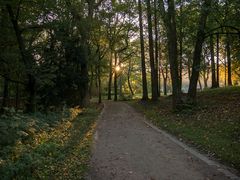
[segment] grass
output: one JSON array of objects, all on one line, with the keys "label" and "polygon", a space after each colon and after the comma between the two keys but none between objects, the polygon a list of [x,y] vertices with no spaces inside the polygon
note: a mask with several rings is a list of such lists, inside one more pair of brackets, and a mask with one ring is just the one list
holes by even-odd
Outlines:
[{"label": "grass", "polygon": [[225,164],[235,168],[240,172],[240,94],[240,87],[232,87],[228,88],[210,89],[198,94],[198,106],[191,109],[186,109],[177,113],[171,111],[171,97],[162,97],[157,103],[149,102],[132,101],[131,104],[144,113],[153,124],[173,134],[183,141],[192,145]]},{"label": "grass", "polygon": [[[88,163],[90,155],[90,148],[93,131],[95,127],[95,121],[100,111],[100,107],[96,105],[92,105],[91,107],[85,109],[75,108],[67,109],[62,112],[56,113],[56,112],[45,115],[40,113],[33,115],[14,114],[3,117],[0,118],[2,124],[1,128],[3,128],[3,124],[8,121],[19,122],[12,127],[10,126],[4,127],[14,134],[11,141],[1,141],[0,160],[0,169],[1,179],[80,179],[84,179],[84,176],[88,168]],[[4,133],[6,140],[11,134]]]}]

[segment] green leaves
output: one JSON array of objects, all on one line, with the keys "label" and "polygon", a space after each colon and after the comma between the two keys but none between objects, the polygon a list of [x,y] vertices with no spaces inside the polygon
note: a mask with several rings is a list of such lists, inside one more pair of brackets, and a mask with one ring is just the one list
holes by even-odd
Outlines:
[{"label": "green leaves", "polygon": [[[14,178],[19,179],[23,179],[26,177],[33,179],[42,179],[57,178],[72,179],[78,177],[78,179],[84,176],[88,166],[88,162],[90,154],[90,147],[94,122],[99,112],[99,107],[93,106],[89,109],[71,108],[65,108],[64,111],[45,114],[37,113],[32,116],[20,114],[15,114],[10,116],[2,117],[0,120],[0,140],[4,139],[11,139],[14,133],[15,135],[14,140],[11,144],[5,145],[0,141],[0,170],[1,178],[10,179]],[[10,134],[4,134],[6,128]],[[10,125],[9,122],[14,122],[14,126]]]}]

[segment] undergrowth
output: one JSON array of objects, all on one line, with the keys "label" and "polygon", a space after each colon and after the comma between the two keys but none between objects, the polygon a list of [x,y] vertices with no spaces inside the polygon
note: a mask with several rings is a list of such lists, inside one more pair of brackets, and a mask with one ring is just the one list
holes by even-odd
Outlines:
[{"label": "undergrowth", "polygon": [[90,154],[90,148],[91,140],[96,118],[100,111],[99,106],[92,106],[86,109],[74,108],[67,109],[67,108],[60,112],[50,112],[47,114],[37,113],[29,115],[9,110],[7,114],[1,116],[0,121],[0,173],[1,179],[83,179],[88,166],[88,162]]}]

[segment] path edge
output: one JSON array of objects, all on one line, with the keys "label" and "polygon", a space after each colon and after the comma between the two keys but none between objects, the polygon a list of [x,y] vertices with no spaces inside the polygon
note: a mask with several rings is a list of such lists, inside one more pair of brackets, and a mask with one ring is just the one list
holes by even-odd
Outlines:
[{"label": "path edge", "polygon": [[85,180],[92,180],[90,176],[91,167],[91,163],[93,150],[95,148],[96,142],[98,138],[98,134],[97,131],[100,119],[102,119],[103,114],[105,111],[105,106],[106,106],[104,102],[102,102],[103,107],[102,108],[101,112],[100,113],[97,117],[95,123],[96,125],[93,131],[93,135],[92,139],[91,148],[90,148],[91,150],[90,155],[89,168],[85,174],[84,177]]},{"label": "path edge", "polygon": [[144,114],[144,119],[143,121],[146,125],[150,127],[154,130],[162,134],[170,140],[175,143],[179,146],[183,148],[183,149],[191,154],[197,158],[201,160],[210,166],[214,166],[218,171],[223,173],[224,175],[233,180],[240,180],[240,177],[232,172],[227,169],[229,169],[228,167],[221,164],[208,158],[208,157],[202,154],[195,149],[192,148],[188,146],[184,143],[178,140],[177,138],[163,130],[160,129],[146,120],[145,116]]}]

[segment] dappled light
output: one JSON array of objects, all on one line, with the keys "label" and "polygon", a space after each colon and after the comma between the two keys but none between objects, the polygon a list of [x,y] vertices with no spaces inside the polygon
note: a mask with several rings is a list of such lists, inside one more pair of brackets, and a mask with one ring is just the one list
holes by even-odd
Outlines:
[{"label": "dappled light", "polygon": [[240,121],[240,35],[239,0],[203,0],[199,1],[173,0],[113,0],[80,0],[34,1],[12,0],[10,1],[0,1],[0,179],[91,179],[95,180],[106,179],[155,179],[238,179],[240,171]]}]

